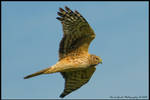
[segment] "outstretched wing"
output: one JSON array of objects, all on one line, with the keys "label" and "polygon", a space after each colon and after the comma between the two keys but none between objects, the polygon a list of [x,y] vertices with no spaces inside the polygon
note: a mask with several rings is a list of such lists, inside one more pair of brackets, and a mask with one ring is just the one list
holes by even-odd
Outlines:
[{"label": "outstretched wing", "polygon": [[90,43],[95,37],[94,31],[92,29],[88,23],[78,11],[74,11],[74,12],[67,7],[65,7],[65,10],[61,8],[59,8],[60,12],[58,12],[59,17],[56,18],[61,21],[63,28],[63,33],[64,31],[63,37],[60,43],[59,52],[59,59],[61,59],[65,57],[72,52],[75,52],[71,54],[75,54],[76,53],[88,52],[88,48],[90,44]]},{"label": "outstretched wing", "polygon": [[89,81],[91,77],[95,71],[96,70],[95,66],[90,66],[89,68],[82,70],[79,71],[65,72],[60,73],[62,74],[64,79],[65,79],[65,88],[63,92],[60,96],[62,98],[74,91],[78,89]]}]

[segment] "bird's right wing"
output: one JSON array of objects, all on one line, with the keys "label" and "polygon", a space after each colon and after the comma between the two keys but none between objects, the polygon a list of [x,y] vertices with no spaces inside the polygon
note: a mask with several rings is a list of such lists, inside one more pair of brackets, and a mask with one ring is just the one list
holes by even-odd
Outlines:
[{"label": "bird's right wing", "polygon": [[88,82],[95,71],[96,70],[95,66],[90,66],[89,68],[82,70],[75,71],[69,72],[61,72],[62,75],[65,80],[65,87],[63,93],[59,96],[62,98],[74,91],[76,90]]},{"label": "bird's right wing", "polygon": [[[60,12],[58,12],[59,17],[56,18],[61,21],[63,28],[63,33],[64,31],[63,37],[60,43],[59,52],[59,59],[61,59],[65,57],[69,54],[74,54],[79,53],[81,54],[83,52],[88,52],[88,48],[91,42],[95,37],[95,34],[93,30],[85,19],[78,11],[74,11],[74,12],[70,9],[67,7],[65,7],[65,10],[61,8],[60,9],[59,8]],[[72,52],[74,53],[71,53]]]}]

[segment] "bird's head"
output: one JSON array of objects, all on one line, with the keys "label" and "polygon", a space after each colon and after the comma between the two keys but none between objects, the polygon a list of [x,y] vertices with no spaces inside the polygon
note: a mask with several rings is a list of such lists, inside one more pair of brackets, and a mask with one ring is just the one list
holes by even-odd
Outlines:
[{"label": "bird's head", "polygon": [[91,61],[91,65],[96,65],[100,63],[102,64],[102,59],[98,56],[94,55],[90,55]]}]

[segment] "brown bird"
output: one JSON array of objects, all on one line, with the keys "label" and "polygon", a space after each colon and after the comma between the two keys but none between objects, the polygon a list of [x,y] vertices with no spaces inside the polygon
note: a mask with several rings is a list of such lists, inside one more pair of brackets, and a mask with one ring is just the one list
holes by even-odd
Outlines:
[{"label": "brown bird", "polygon": [[78,11],[74,11],[74,12],[66,6],[65,5],[65,10],[61,8],[59,8],[59,12],[57,14],[60,16],[56,18],[62,23],[63,29],[63,33],[64,31],[63,37],[60,43],[59,52],[59,61],[54,65],[50,67],[25,77],[23,78],[26,79],[39,75],[44,74],[49,74],[53,73],[60,72],[63,77],[65,80],[65,87],[63,93],[59,96],[62,98],[69,94],[70,93],[78,89],[89,81],[96,69],[96,65],[97,65],[100,63],[102,63],[102,59],[99,57],[95,55],[91,54],[88,53],[88,49],[91,42],[95,37],[95,34],[93,30],[88,23],[84,18]]}]

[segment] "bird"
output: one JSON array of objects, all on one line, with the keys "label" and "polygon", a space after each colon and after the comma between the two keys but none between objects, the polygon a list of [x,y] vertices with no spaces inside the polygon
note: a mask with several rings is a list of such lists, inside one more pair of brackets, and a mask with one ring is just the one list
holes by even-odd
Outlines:
[{"label": "bird", "polygon": [[55,18],[57,19],[61,22],[63,30],[63,36],[61,42],[60,40],[59,49],[59,58],[57,63],[49,67],[37,72],[24,77],[24,79],[26,79],[43,74],[61,73],[59,74],[61,74],[65,81],[65,84],[63,92],[61,93],[59,97],[62,98],[63,98],[74,91],[78,89],[87,83],[91,78],[96,69],[96,67],[98,64],[102,64],[102,58],[94,54],[90,54],[88,51],[89,46],[92,41],[95,37],[96,36],[93,30],[86,20],[77,10],[73,11],[68,7],[64,5],[64,9],[60,7],[58,13],[57,11],[58,17]]}]

